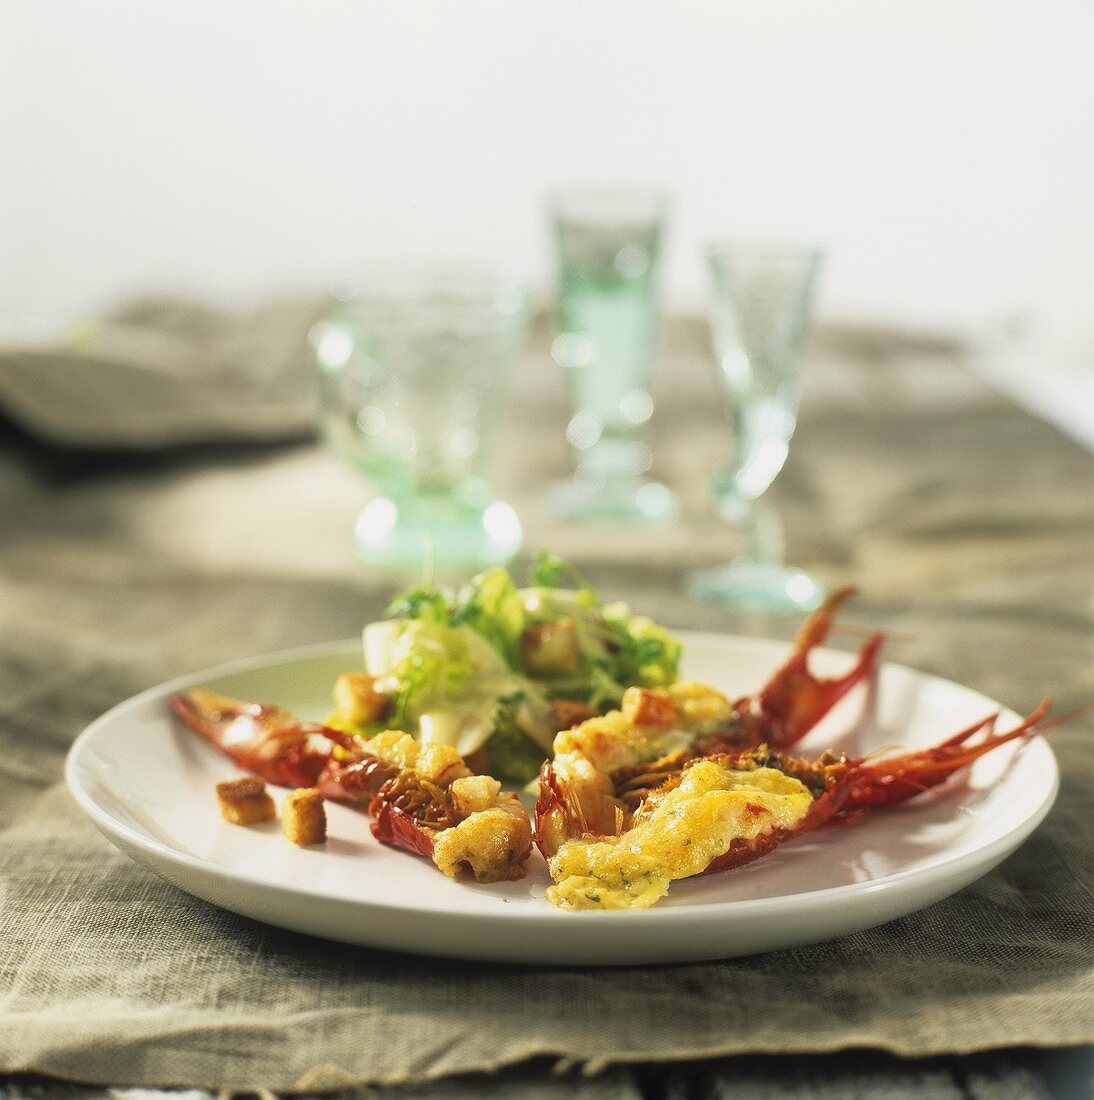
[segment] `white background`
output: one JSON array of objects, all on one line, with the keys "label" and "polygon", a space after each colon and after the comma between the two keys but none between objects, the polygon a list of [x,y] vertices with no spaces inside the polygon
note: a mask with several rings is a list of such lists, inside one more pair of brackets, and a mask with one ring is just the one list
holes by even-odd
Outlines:
[{"label": "white background", "polygon": [[579,179],[652,181],[676,196],[666,282],[673,303],[699,302],[704,276],[695,251],[708,232],[811,237],[832,249],[822,306],[825,314],[972,330],[1016,321],[1065,355],[1094,347],[1094,8],[1087,3],[938,0],[437,0],[264,2],[119,0],[0,0],[0,315],[20,323],[55,322],[146,291],[174,289],[229,301],[321,287],[377,256],[489,254],[516,258],[546,287],[550,260],[540,201],[554,182]]}]

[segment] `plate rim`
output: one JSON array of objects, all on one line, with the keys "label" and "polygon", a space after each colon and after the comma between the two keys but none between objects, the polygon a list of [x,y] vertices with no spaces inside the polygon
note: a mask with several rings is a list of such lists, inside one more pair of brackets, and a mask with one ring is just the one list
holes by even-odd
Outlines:
[{"label": "plate rim", "polygon": [[[81,758],[103,727],[120,714],[168,694],[213,679],[313,657],[331,656],[359,645],[357,638],[318,642],[229,661],[164,681],[122,700],[90,722],[75,739],[66,754],[63,777],[70,794],[98,830],[138,863],[130,848],[138,849],[188,872],[196,872],[226,884],[244,884],[270,890],[282,896],[331,902],[391,916],[399,913],[512,927],[516,923],[552,926],[588,919],[605,928],[618,924],[633,929],[638,922],[661,923],[721,915],[762,916],[765,911],[793,904],[800,912],[829,905],[835,895],[850,900],[900,889],[911,879],[926,883],[953,876],[970,865],[987,864],[986,872],[1023,841],[1042,823],[1057,799],[1061,774],[1053,748],[1042,734],[1033,739],[1021,751],[1037,746],[1051,770],[1045,795],[1032,812],[1002,834],[973,850],[948,856],[927,867],[900,870],[876,879],[848,883],[794,894],[721,901],[689,902],[640,910],[563,911],[545,901],[542,913],[507,910],[477,912],[426,910],[393,900],[353,898],[271,879],[244,869],[224,867],[201,857],[184,853],[114,817],[82,784],[77,774]],[[785,653],[793,643],[729,633],[680,629],[672,632],[685,643],[743,643]],[[969,686],[896,662],[885,661],[880,665],[983,697],[1006,720],[1020,720],[1018,713]],[[854,654],[828,647],[817,647],[817,652],[849,658]]]}]

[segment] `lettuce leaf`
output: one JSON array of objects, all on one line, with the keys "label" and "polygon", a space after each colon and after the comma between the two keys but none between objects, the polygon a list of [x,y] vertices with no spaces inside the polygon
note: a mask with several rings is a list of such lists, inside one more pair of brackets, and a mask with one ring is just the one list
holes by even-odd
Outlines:
[{"label": "lettuce leaf", "polygon": [[365,663],[367,672],[376,678],[376,689],[396,698],[390,725],[418,735],[421,740],[451,744],[465,757],[480,748],[495,732],[499,707],[504,698],[519,697],[522,703],[513,716],[527,735],[549,745],[552,733],[548,703],[541,690],[527,678],[510,670],[503,656],[481,634],[465,623],[450,625],[430,619],[387,620],[367,625],[364,632]]},{"label": "lettuce leaf", "polygon": [[592,593],[592,589],[583,575],[573,564],[559,556],[540,549],[528,570],[528,586],[551,589],[569,588]]},{"label": "lettuce leaf", "polygon": [[450,608],[453,597],[450,590],[427,583],[423,583],[405,590],[394,597],[386,610],[385,617],[391,619],[418,619],[439,622],[449,622],[451,617]]},{"label": "lettuce leaf", "polygon": [[[573,619],[578,631],[582,659],[578,671],[542,680],[550,697],[577,699],[602,710],[618,706],[626,688],[635,685],[651,689],[665,687],[677,679],[682,646],[667,630],[647,617],[634,615],[625,603],[602,604],[591,588],[570,589],[535,586],[520,591],[529,623],[542,623],[564,618]],[[545,573],[547,577],[559,574],[559,567],[549,562]]]},{"label": "lettuce leaf", "polygon": [[485,638],[504,658],[511,669],[519,668],[520,639],[527,622],[520,595],[510,574],[501,567],[481,573],[460,591],[450,621],[456,624],[465,624]]},{"label": "lettuce leaf", "polygon": [[604,608],[604,619],[614,630],[615,651],[612,662],[612,673],[615,679],[628,686],[635,685],[651,689],[666,687],[677,679],[682,646],[666,629],[645,616],[633,615],[625,604],[617,603]]},{"label": "lettuce leaf", "polygon": [[549,754],[549,750],[528,736],[517,720],[511,708],[504,704],[499,708],[495,732],[485,746],[489,774],[516,787],[522,787],[535,779],[543,762]]}]

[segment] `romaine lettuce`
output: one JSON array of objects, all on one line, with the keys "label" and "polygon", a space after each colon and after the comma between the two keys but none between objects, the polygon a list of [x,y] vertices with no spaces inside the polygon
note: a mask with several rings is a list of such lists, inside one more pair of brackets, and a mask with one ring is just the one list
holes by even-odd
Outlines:
[{"label": "romaine lettuce", "polygon": [[520,595],[510,574],[504,568],[495,568],[479,575],[461,590],[456,599],[456,604],[451,616],[451,622],[465,624],[484,637],[505,659],[510,668],[519,668],[520,639],[526,624],[524,610]]},{"label": "romaine lettuce", "polygon": [[506,660],[488,640],[467,624],[450,625],[431,616],[425,619],[387,620],[367,625],[364,632],[365,670],[376,679],[376,689],[395,697],[391,725],[418,734],[423,741],[438,741],[455,746],[463,756],[478,750],[493,733],[500,699],[520,693],[531,700],[526,715],[527,733],[550,745],[549,710],[541,691],[523,677],[510,671]]}]

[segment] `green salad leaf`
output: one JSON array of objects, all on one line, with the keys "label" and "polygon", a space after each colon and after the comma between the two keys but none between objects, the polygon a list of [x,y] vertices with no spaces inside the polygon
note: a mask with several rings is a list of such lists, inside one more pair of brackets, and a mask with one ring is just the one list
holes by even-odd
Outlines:
[{"label": "green salad leaf", "polygon": [[424,583],[408,589],[394,597],[385,614],[387,619],[397,619],[430,620],[440,622],[448,622],[450,618],[450,605],[452,597],[449,591],[430,584]]},{"label": "green salad leaf", "polygon": [[430,619],[396,619],[370,624],[364,630],[365,668],[376,680],[376,688],[395,697],[392,725],[420,735],[422,739],[453,744],[464,756],[477,750],[493,733],[500,698],[519,690],[538,698],[539,708],[528,721],[544,739],[550,733],[546,701],[535,687],[510,671],[505,659],[482,635],[466,624],[451,625]]},{"label": "green salad leaf", "polygon": [[517,588],[509,572],[499,567],[480,574],[460,591],[450,621],[467,625],[484,637],[504,657],[511,670],[519,667],[520,640],[526,624],[523,604]]},{"label": "green salad leaf", "polygon": [[545,758],[544,747],[528,735],[517,720],[513,706],[503,702],[497,713],[495,732],[485,744],[488,772],[503,782],[522,788],[535,779]]},{"label": "green salad leaf", "polygon": [[540,549],[528,570],[528,583],[530,587],[551,588],[561,588],[565,587],[592,592],[592,588],[578,569],[564,558]]},{"label": "green salad leaf", "polygon": [[[603,710],[618,706],[627,687],[634,685],[652,689],[666,686],[677,679],[682,646],[669,632],[648,617],[634,615],[624,602],[604,604],[578,571],[555,555],[541,555],[533,569],[533,576],[541,583],[522,591],[529,623],[544,623],[567,618],[574,622],[580,641],[581,660],[578,669],[543,681],[550,697],[577,699]],[[553,586],[564,578],[581,585],[578,589]]]},{"label": "green salad leaf", "polygon": [[613,628],[616,651],[613,656],[613,672],[616,679],[627,685],[634,684],[651,689],[666,687],[677,679],[682,646],[667,630],[647,617],[632,614],[627,604],[617,603],[603,608],[604,619]]}]

